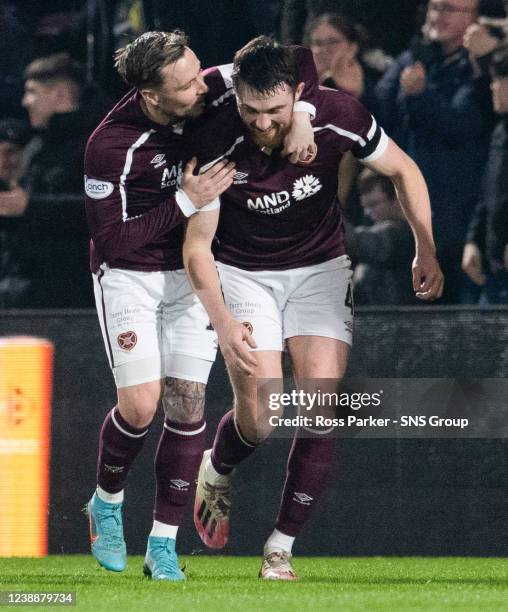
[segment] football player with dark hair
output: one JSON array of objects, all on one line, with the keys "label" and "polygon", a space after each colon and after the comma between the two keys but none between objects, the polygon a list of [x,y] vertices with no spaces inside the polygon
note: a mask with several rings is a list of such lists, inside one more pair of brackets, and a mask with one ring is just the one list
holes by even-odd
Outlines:
[{"label": "football player with dark hair", "polygon": [[[273,385],[257,386],[258,379],[282,380],[282,352],[287,348],[298,387],[313,392],[312,380],[328,378],[334,390],[345,372],[352,338],[353,313],[350,260],[346,252],[342,212],[337,198],[339,162],[348,150],[371,169],[392,179],[417,243],[412,270],[413,290],[418,298],[429,301],[440,297],[444,281],[436,257],[432,234],[430,205],[425,181],[415,163],[389,139],[373,117],[358,100],[342,91],[318,90],[313,101],[318,113],[312,122],[317,148],[306,164],[289,165],[279,152],[292,120],[293,106],[304,86],[295,75],[288,50],[268,38],[260,36],[236,53],[232,75],[237,101],[223,106],[200,134],[202,149],[198,156],[205,169],[226,156],[235,163],[237,171],[232,185],[221,195],[221,208],[192,217],[187,226],[183,257],[192,284],[209,315],[226,362],[234,393],[234,408],[221,419],[212,450],[206,451],[200,468],[195,505],[195,524],[204,543],[220,549],[228,539],[231,477],[234,469],[270,434],[269,424],[259,416],[268,403],[265,389],[273,390]],[[289,458],[287,476],[275,529],[266,542],[260,576],[265,579],[292,580],[297,577],[291,565],[291,547],[324,488],[331,469],[334,443],[331,436],[301,429],[295,437]]]},{"label": "football player with dark hair", "polygon": [[[184,580],[175,551],[175,539],[187,502],[193,496],[194,485],[205,442],[204,390],[216,353],[216,336],[205,310],[193,292],[182,265],[183,223],[192,216],[219,207],[217,198],[233,181],[234,164],[222,160],[200,175],[194,173],[196,162],[189,144],[194,120],[202,116],[203,120],[230,97],[231,88],[220,67],[205,74],[182,32],[147,32],[116,53],[116,68],[133,89],[118,102],[89,138],[85,162],[86,211],[92,238],[90,256],[98,315],[109,360],[118,390],[117,405],[107,414],[100,435],[96,491],[88,504],[92,551],[99,563],[109,570],[122,571],[126,565],[126,550],[122,525],[123,492],[130,467],[139,453],[160,400],[166,416],[155,459],[156,492],[153,528],[149,536],[144,571],[156,580]],[[311,143],[306,130],[303,137],[293,134],[286,141],[289,157],[301,156]],[[313,64],[306,62],[312,77]]]}]

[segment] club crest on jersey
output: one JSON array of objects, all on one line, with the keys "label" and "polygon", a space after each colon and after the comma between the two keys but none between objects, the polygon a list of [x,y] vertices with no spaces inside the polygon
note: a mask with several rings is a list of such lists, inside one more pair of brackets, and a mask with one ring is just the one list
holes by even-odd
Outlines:
[{"label": "club crest on jersey", "polygon": [[171,187],[176,187],[180,186],[183,173],[182,167],[184,163],[181,161],[176,165],[171,166],[171,168],[167,167],[165,168],[162,176],[161,185],[161,189]]},{"label": "club crest on jersey", "polygon": [[165,164],[166,164],[165,154],[158,154],[151,160],[150,164],[154,165],[155,168],[158,168]]},{"label": "club crest on jersey", "polygon": [[117,338],[118,345],[121,349],[126,351],[130,351],[136,346],[137,342],[137,334],[133,331],[128,331],[119,334]]},{"label": "club crest on jersey", "polygon": [[301,155],[298,159],[297,164],[299,165],[303,165],[303,166],[311,164],[315,159],[317,155],[318,147],[317,149],[317,144],[313,144],[315,145],[312,145],[311,150],[306,153],[303,159],[302,159]]},{"label": "club crest on jersey", "polygon": [[296,201],[300,201],[307,198],[312,196],[319,192],[322,188],[322,186],[318,178],[317,178],[312,175],[306,175],[298,179],[297,179],[293,185],[293,190],[292,195]]}]

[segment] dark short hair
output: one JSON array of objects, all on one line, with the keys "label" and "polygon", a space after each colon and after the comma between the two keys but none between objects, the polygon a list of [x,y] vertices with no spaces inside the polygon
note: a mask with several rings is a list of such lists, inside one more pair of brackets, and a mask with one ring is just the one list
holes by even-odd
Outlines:
[{"label": "dark short hair", "polygon": [[508,78],[508,45],[504,45],[504,46],[495,52],[492,57],[490,66],[490,70],[492,78]]},{"label": "dark short hair", "polygon": [[120,75],[127,84],[138,89],[145,87],[157,87],[162,85],[162,77],[160,71],[164,66],[174,63],[183,56],[188,43],[188,38],[182,31],[176,30],[172,32],[153,31],[144,33],[133,41],[115,53],[115,67]]},{"label": "dark short hair", "polygon": [[284,84],[288,85],[291,89],[295,89],[297,82],[297,72],[293,55],[289,49],[281,45],[269,36],[259,36],[248,43],[235,54],[232,77],[234,86],[237,90],[240,83],[253,90],[266,94],[273,94]]},{"label": "dark short hair", "polygon": [[397,197],[395,189],[391,179],[383,175],[377,174],[369,169],[365,169],[360,174],[357,181],[357,185],[359,194],[362,195],[369,193],[379,186],[389,199],[394,199]]},{"label": "dark short hair", "polygon": [[67,53],[58,53],[47,56],[38,58],[32,61],[26,68],[24,72],[24,81],[33,80],[49,86],[62,82],[67,84],[75,101],[79,103],[85,86],[85,71],[83,65],[75,60]]},{"label": "dark short hair", "polygon": [[357,43],[360,50],[368,46],[368,36],[367,32],[363,26],[355,22],[345,15],[338,13],[329,12],[314,16],[309,17],[305,25],[305,30],[304,41],[306,45],[310,45],[310,38],[314,29],[323,24],[327,24],[343,35],[349,43]]},{"label": "dark short hair", "polygon": [[24,72],[24,79],[39,81],[45,83],[50,83],[58,81],[66,81],[75,84],[81,88],[84,83],[84,69],[82,64],[71,58],[69,54],[65,53],[58,53],[47,56],[38,58],[32,61],[26,68]]}]

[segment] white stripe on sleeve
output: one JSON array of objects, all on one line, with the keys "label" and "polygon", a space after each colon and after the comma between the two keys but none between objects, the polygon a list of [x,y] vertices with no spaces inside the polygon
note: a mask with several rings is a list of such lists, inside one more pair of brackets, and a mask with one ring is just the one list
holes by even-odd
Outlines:
[{"label": "white stripe on sleeve", "polygon": [[239,136],[235,141],[231,147],[223,154],[212,161],[206,164],[199,169],[199,175],[205,172],[211,167],[218,162],[232,153],[236,147],[244,141],[244,136]]},{"label": "white stripe on sleeve", "polygon": [[366,141],[359,135],[348,131],[338,127],[332,124],[328,124],[324,126],[313,127],[313,131],[315,132],[326,129],[332,130],[339,135],[344,136],[358,143],[363,147],[366,145]]},{"label": "white stripe on sleeve", "polygon": [[120,178],[119,187],[122,205],[122,217],[123,221],[128,221],[127,206],[127,196],[125,188],[125,185],[132,166],[133,156],[135,150],[144,144],[155,131],[153,128],[142,134],[131,146],[127,151],[125,163],[122,174]]}]

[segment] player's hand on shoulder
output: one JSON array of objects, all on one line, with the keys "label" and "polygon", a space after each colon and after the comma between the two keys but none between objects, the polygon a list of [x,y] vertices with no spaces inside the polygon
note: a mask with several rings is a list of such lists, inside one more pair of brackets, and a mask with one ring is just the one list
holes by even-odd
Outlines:
[{"label": "player's hand on shoulder", "polygon": [[232,184],[235,171],[235,164],[226,160],[221,160],[204,172],[200,174],[195,174],[197,164],[197,160],[194,156],[185,167],[182,179],[182,189],[193,203],[195,207],[199,209],[208,204],[220,195]]},{"label": "player's hand on shoulder", "polygon": [[239,370],[249,375],[253,375],[257,365],[257,361],[252,352],[249,352],[248,348],[258,348],[248,328],[240,322],[232,318],[216,329],[220,348],[225,361],[228,367]]},{"label": "player's hand on shoulder", "polygon": [[412,264],[413,287],[416,297],[423,300],[429,301],[437,299],[442,296],[444,284],[444,278],[440,266],[434,253],[417,253]]},{"label": "player's hand on shoulder", "polygon": [[284,140],[284,147],[281,155],[288,158],[291,163],[308,163],[314,159],[315,155],[316,147],[314,139],[314,134],[308,113],[302,111],[298,111],[293,113],[292,123],[289,131]]}]

